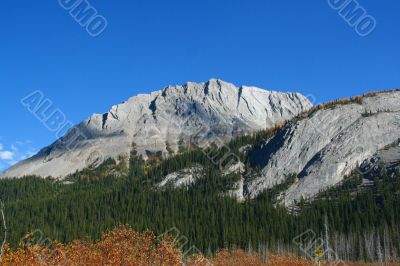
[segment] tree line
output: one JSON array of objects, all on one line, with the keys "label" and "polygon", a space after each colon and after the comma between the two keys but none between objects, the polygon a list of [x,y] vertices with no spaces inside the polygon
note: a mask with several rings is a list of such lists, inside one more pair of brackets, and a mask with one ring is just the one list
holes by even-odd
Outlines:
[{"label": "tree line", "polygon": [[[267,249],[274,251],[288,251],[304,255],[302,248],[295,244],[293,240],[304,232],[310,230],[323,239],[325,247],[329,246],[339,258],[355,260],[380,260],[399,257],[400,245],[400,213],[399,209],[400,175],[399,171],[389,177],[383,173],[371,181],[371,186],[362,187],[363,176],[356,173],[349,177],[340,185],[320,193],[313,201],[303,200],[297,203],[298,210],[294,213],[277,204],[275,196],[296,178],[295,174],[288,176],[286,182],[277,187],[263,192],[256,198],[241,202],[224,195],[241,177],[239,173],[223,175],[218,167],[211,162],[202,150],[195,148],[166,159],[157,156],[147,162],[133,150],[127,167],[122,159],[119,163],[110,158],[97,169],[86,169],[72,175],[61,181],[30,176],[19,179],[0,180],[0,195],[5,204],[5,214],[8,232],[7,241],[15,248],[26,233],[39,229],[52,239],[65,243],[78,239],[96,240],[106,231],[121,225],[129,225],[139,232],[150,230],[159,235],[174,227],[179,229],[182,235],[188,238],[189,242],[205,253],[212,253],[222,248]],[[159,182],[166,174],[200,163],[204,168],[204,178],[199,179],[195,185],[176,189],[171,187],[161,190],[155,189],[154,183]],[[271,134],[265,132],[250,136],[244,136],[227,143],[231,150],[236,152],[245,145],[254,145]],[[218,147],[210,147],[208,152],[218,154]],[[238,153],[241,159],[246,160],[246,155]]]}]

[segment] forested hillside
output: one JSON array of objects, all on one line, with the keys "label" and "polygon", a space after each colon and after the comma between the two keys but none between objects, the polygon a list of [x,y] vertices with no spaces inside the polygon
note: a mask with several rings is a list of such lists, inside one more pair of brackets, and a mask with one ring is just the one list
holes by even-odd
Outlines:
[{"label": "forested hillside", "polygon": [[[400,172],[390,176],[384,173],[369,180],[368,185],[363,185],[363,176],[357,173],[347,177],[343,183],[322,193],[312,201],[304,200],[288,209],[278,205],[276,199],[285,183],[265,191],[256,198],[240,202],[224,194],[244,175],[256,173],[258,169],[252,169],[245,153],[238,150],[245,145],[254,145],[274,133],[275,129],[232,140],[227,146],[246,164],[245,173],[222,174],[219,166],[211,162],[210,158],[218,158],[224,152],[215,147],[210,147],[206,152],[198,148],[182,149],[182,154],[164,160],[156,153],[146,162],[133,151],[128,167],[124,160],[108,160],[96,169],[86,169],[60,181],[49,178],[45,179],[32,176],[19,179],[0,180],[0,194],[5,206],[5,215],[8,232],[7,241],[15,248],[28,231],[40,230],[51,239],[66,243],[76,239],[96,240],[100,238],[102,232],[127,223],[140,233],[148,229],[160,235],[176,227],[189,241],[187,247],[194,246],[209,255],[219,249],[237,246],[244,249],[279,251],[289,251],[305,256],[304,249],[296,240],[304,232],[315,232],[315,238],[320,238],[331,251],[327,256],[336,256],[349,260],[380,260],[399,257],[400,227],[399,193],[400,189]],[[205,176],[190,187],[157,189],[154,185],[169,173],[200,163],[205,168]],[[297,178],[295,174],[287,178],[288,183],[294,182]]]}]

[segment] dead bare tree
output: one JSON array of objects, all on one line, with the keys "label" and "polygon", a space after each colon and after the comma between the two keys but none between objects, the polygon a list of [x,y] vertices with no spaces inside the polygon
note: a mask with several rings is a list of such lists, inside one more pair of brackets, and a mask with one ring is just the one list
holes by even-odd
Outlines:
[{"label": "dead bare tree", "polygon": [[364,258],[364,249],[365,245],[364,245],[362,236],[360,234],[358,237],[359,254],[359,258],[363,260]]},{"label": "dead bare tree", "polygon": [[385,261],[389,261],[391,258],[391,246],[390,242],[389,230],[387,224],[385,224],[383,236],[384,252],[384,259]]},{"label": "dead bare tree", "polygon": [[325,253],[324,251],[327,260],[330,261],[331,259],[330,249],[329,244],[329,235],[328,222],[327,215],[325,215],[325,220],[324,224],[325,230]]},{"label": "dead bare tree", "polygon": [[364,240],[366,252],[366,255],[367,259],[372,260],[376,259],[375,258],[374,249],[374,232],[372,231],[368,232],[364,232]]},{"label": "dead bare tree", "polygon": [[380,234],[379,236],[379,231],[377,230],[376,234],[377,236],[377,240],[376,238],[377,245],[376,247],[378,260],[382,266],[385,264],[383,264],[384,260],[382,250],[381,243]]},{"label": "dead bare tree", "polygon": [[4,210],[4,205],[3,201],[0,200],[0,209],[1,215],[3,222],[4,234],[4,238],[1,246],[0,255],[0,262],[2,259],[2,257],[5,244],[6,246],[7,236],[7,230],[5,217]]}]

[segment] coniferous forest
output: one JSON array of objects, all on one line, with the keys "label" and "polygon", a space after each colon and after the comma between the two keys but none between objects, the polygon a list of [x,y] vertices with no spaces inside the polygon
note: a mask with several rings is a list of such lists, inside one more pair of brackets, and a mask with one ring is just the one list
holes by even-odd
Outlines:
[{"label": "coniferous forest", "polygon": [[[133,149],[129,162],[109,159],[96,169],[86,169],[61,180],[29,176],[19,179],[0,180],[0,194],[3,202],[7,228],[7,241],[15,248],[26,234],[38,229],[51,239],[66,243],[76,239],[97,240],[103,232],[121,225],[129,225],[139,232],[150,230],[160,235],[174,228],[179,229],[179,234],[188,238],[187,247],[195,246],[206,254],[212,254],[219,249],[237,247],[249,250],[289,251],[304,256],[309,256],[303,245],[311,243],[310,239],[301,239],[305,232],[312,232],[316,240],[320,239],[328,252],[325,256],[336,257],[347,260],[360,260],[371,261],[395,259],[400,257],[400,213],[399,208],[400,172],[390,175],[383,172],[364,185],[365,178],[357,172],[348,177],[339,185],[321,193],[313,201],[305,199],[288,209],[277,204],[276,197],[283,189],[297,178],[295,174],[288,177],[284,183],[265,191],[256,198],[240,202],[224,194],[239,180],[241,173],[222,175],[218,166],[209,161],[210,155],[220,156],[222,150],[213,146],[205,152],[199,148],[183,149],[180,154],[164,159],[158,153],[145,162]],[[203,165],[205,176],[189,187],[160,189],[155,186],[166,174],[195,165]],[[236,152],[246,165],[246,172],[259,171],[248,162],[245,154],[239,152],[239,148],[248,145],[255,145],[272,134],[274,130],[238,138],[228,143],[227,147]]]}]

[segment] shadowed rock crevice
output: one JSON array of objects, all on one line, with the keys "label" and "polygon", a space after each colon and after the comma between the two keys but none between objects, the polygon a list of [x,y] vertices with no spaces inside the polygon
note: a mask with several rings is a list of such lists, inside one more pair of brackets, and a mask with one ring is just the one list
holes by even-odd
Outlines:
[{"label": "shadowed rock crevice", "polygon": [[109,113],[104,113],[102,116],[102,127],[104,130],[108,117]]},{"label": "shadowed rock crevice", "polygon": [[156,119],[156,114],[157,108],[156,103],[158,96],[153,100],[152,100],[149,106],[150,111],[151,110],[153,118]]},{"label": "shadowed rock crevice", "polygon": [[249,152],[249,157],[252,168],[263,168],[267,165],[269,161],[273,156],[284,144],[287,136],[290,130],[290,126],[286,126],[278,131],[274,137],[262,144],[256,147]]}]

